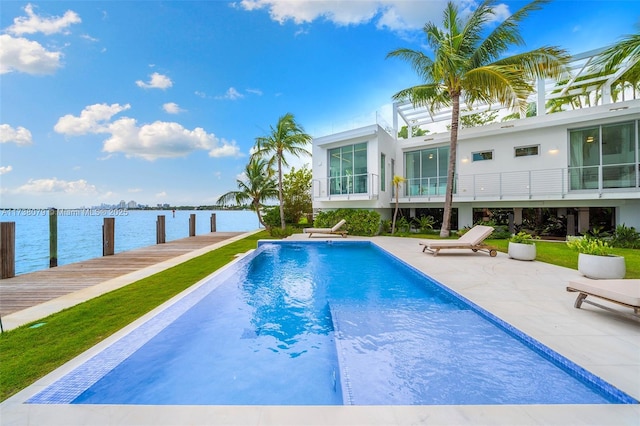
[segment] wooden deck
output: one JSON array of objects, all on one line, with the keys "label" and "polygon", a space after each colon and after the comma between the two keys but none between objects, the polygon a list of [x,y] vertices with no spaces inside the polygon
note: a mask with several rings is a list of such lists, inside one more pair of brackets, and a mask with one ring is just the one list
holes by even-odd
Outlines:
[{"label": "wooden deck", "polygon": [[195,236],[102,257],[21,275],[12,278],[0,280],[0,316],[5,316],[37,305],[74,292],[171,259],[243,234],[239,232],[218,232],[204,235]]}]

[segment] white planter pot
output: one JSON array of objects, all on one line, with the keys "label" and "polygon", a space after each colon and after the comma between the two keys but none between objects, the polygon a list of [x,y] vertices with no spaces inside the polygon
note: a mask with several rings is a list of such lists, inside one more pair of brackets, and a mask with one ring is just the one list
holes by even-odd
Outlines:
[{"label": "white planter pot", "polygon": [[518,260],[533,261],[536,257],[536,244],[528,244],[509,242],[508,247],[508,253],[509,257]]},{"label": "white planter pot", "polygon": [[578,271],[583,275],[589,278],[596,279],[623,279],[626,273],[626,267],[624,257],[611,255],[607,256],[599,256],[580,253],[578,259]]}]

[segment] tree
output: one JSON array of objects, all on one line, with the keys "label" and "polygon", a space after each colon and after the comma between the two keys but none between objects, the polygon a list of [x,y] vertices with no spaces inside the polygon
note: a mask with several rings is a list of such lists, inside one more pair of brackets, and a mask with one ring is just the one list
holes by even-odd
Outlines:
[{"label": "tree", "polygon": [[219,206],[226,206],[230,203],[243,204],[250,201],[251,209],[255,211],[262,226],[268,228],[263,219],[260,212],[264,202],[274,198],[278,195],[277,184],[273,172],[269,169],[266,161],[261,159],[251,158],[244,171],[244,180],[237,179],[238,191],[231,191],[219,197],[216,203]]},{"label": "tree", "polygon": [[430,22],[425,25],[423,30],[429,46],[433,52],[433,59],[422,52],[404,48],[391,51],[386,57],[397,57],[410,63],[424,83],[400,91],[393,96],[394,100],[409,100],[416,106],[426,106],[433,110],[450,106],[452,111],[447,186],[445,197],[443,221],[440,236],[445,237],[449,236],[451,217],[461,99],[469,105],[478,102],[492,103],[497,102],[513,109],[526,110],[528,95],[534,91],[534,81],[536,77],[547,78],[556,78],[564,73],[570,56],[558,47],[544,47],[501,59],[503,54],[525,43],[519,32],[518,24],[532,11],[540,9],[542,4],[551,0],[536,0],[520,9],[490,31],[488,27],[493,21],[496,0],[484,0],[465,20],[461,19],[459,8],[450,0],[444,10],[443,29]]},{"label": "tree", "polygon": [[298,170],[292,167],[290,171],[284,176],[283,189],[283,195],[285,215],[287,219],[293,223],[299,223],[301,217],[312,212],[312,199],[311,195],[312,181],[312,171],[305,167]]},{"label": "tree", "polygon": [[595,61],[594,68],[600,69],[607,74],[614,71],[626,61],[630,67],[616,80],[624,89],[625,83],[628,83],[634,92],[634,97],[640,82],[640,22],[636,24],[638,32],[634,34],[627,35],[621,38],[620,41],[610,46],[600,53]]},{"label": "tree", "polygon": [[397,215],[399,208],[399,190],[400,184],[406,181],[406,179],[400,176],[396,175],[393,178],[392,183],[394,187],[395,197],[395,207],[392,224],[392,228],[391,233],[394,234],[395,230]]},{"label": "tree", "polygon": [[278,188],[278,195],[280,206],[281,229],[285,229],[284,205],[283,192],[283,166],[289,166],[284,155],[288,154],[298,157],[301,155],[311,155],[309,151],[305,148],[311,141],[311,136],[305,133],[303,128],[297,124],[294,117],[290,112],[279,118],[275,128],[271,126],[271,131],[269,135],[256,138],[255,152],[252,154],[252,158],[267,158],[269,168],[273,168],[276,164]]},{"label": "tree", "polygon": [[[411,137],[422,136],[430,132],[428,131],[430,130],[424,130],[419,127],[415,126],[417,127],[412,127],[412,133]],[[401,138],[407,139],[408,137],[408,126],[403,126],[398,133],[398,137]]]}]

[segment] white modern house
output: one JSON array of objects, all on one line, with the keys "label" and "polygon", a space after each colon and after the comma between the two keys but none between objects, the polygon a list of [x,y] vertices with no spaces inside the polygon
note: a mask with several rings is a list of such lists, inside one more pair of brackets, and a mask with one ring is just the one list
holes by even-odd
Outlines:
[{"label": "white modern house", "polygon": [[[471,226],[480,214],[486,216],[496,209],[510,209],[516,224],[521,223],[523,209],[539,208],[552,209],[567,222],[567,233],[583,232],[589,229],[589,219],[596,209],[610,212],[611,225],[623,224],[640,229],[640,96],[632,87],[621,91],[612,89],[612,83],[633,64],[630,60],[611,75],[593,77],[588,74],[590,63],[600,50],[574,56],[571,67],[573,76],[566,82],[538,81],[537,91],[529,101],[536,106],[537,116],[502,121],[509,112],[496,105],[474,106],[473,112],[462,106],[463,115],[487,111],[497,111],[496,122],[476,127],[463,128],[459,132],[453,202],[454,212],[453,229]],[[315,138],[312,146],[313,206],[315,211],[343,208],[375,209],[385,218],[390,218],[395,206],[394,189],[391,184],[394,174],[406,178],[399,191],[399,206],[413,218],[443,208],[448,166],[450,111],[433,111],[408,104],[394,104],[393,127],[378,124]],[[399,125],[408,127],[408,135],[417,127],[428,132],[424,135],[402,139],[397,137]],[[552,104],[561,105],[556,112],[549,112]]]}]

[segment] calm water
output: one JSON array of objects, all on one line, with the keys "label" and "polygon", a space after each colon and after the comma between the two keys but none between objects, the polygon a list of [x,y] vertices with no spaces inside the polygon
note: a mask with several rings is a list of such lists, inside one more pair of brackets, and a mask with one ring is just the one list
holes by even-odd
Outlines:
[{"label": "calm water", "polygon": [[34,403],[261,405],[373,405],[558,404],[594,404],[621,403],[616,390],[538,343],[538,347],[490,320],[485,314],[372,244],[360,243],[262,243],[254,253],[208,282],[32,399]]},{"label": "calm water", "polygon": [[[166,241],[189,237],[189,216],[196,213],[196,235],[210,233],[210,214],[216,213],[217,232],[236,232],[253,231],[260,227],[255,211],[203,211],[175,210],[175,218],[171,210],[165,211],[114,210],[106,211],[92,209],[60,212],[58,216],[58,266],[102,256],[102,226],[105,217],[115,217],[115,253],[121,252],[156,244],[156,222],[159,215],[165,215]],[[48,210],[25,210],[22,215],[6,210],[0,210],[0,221],[5,222],[16,222],[16,232],[16,275],[49,268],[49,221]]]}]

